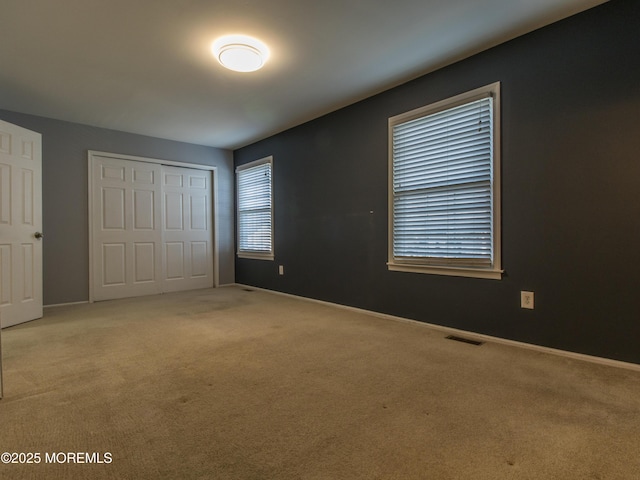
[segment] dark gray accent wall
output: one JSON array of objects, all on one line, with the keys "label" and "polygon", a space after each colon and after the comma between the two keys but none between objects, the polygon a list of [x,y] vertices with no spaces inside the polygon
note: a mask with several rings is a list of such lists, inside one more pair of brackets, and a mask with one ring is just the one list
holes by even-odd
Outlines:
[{"label": "dark gray accent wall", "polygon": [[[615,0],[531,33],[363,101],[233,152],[236,166],[269,155],[274,155],[275,262],[236,258],[236,281],[246,284],[524,342],[640,364],[640,302],[638,298],[640,257],[640,1]],[[502,234],[504,279],[497,281],[387,271],[388,237],[388,117],[500,80],[502,92]],[[535,311],[520,309],[520,290],[535,291]],[[278,265],[284,265],[285,276],[278,276]]]},{"label": "dark gray accent wall", "polygon": [[233,194],[234,184],[231,151],[121,132],[35,116],[0,110],[0,119],[42,134],[43,194],[43,230],[45,234],[43,246],[43,285],[45,305],[84,301],[88,300],[89,282],[88,231],[88,151],[90,150],[213,166],[217,166],[218,184],[219,263],[220,284],[234,283],[234,237],[233,218],[234,198]]}]

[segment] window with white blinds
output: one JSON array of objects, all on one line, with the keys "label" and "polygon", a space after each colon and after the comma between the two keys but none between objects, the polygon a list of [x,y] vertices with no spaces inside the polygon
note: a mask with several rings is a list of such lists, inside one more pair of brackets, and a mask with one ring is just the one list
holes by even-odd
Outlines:
[{"label": "window with white blinds", "polygon": [[491,278],[500,278],[499,211],[498,121],[499,83],[394,117],[389,120],[390,150],[390,207],[391,215],[389,269],[397,270]]},{"label": "window with white blinds", "polygon": [[272,157],[268,157],[236,168],[237,190],[238,256],[245,258],[273,259],[273,222],[272,199]]}]

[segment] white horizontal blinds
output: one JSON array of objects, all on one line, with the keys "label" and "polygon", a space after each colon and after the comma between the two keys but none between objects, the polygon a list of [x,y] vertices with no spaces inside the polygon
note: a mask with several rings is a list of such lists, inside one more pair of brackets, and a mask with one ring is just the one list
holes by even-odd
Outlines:
[{"label": "white horizontal blinds", "polygon": [[393,254],[396,259],[416,259],[432,263],[488,266],[492,264],[492,159],[493,153],[492,96],[397,124],[393,126]]},{"label": "white horizontal blinds", "polygon": [[237,174],[238,204],[238,221],[239,251],[244,252],[270,253],[272,249],[272,200],[271,163],[267,162],[245,169],[238,169]]}]

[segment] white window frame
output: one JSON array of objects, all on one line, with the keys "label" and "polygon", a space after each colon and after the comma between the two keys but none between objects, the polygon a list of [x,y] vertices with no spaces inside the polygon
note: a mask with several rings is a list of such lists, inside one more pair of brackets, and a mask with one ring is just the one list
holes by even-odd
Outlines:
[{"label": "white window frame", "polygon": [[[237,229],[237,254],[238,258],[242,258],[266,260],[274,260],[274,222],[273,199],[273,157],[269,156],[237,167],[235,171],[236,173],[236,207]],[[240,193],[239,180],[241,172],[252,168],[260,166],[267,163],[270,165],[270,179],[271,199],[270,210],[271,230],[270,234],[271,248],[269,252],[264,251],[246,250],[242,250],[240,244],[240,206],[239,197]]]},{"label": "white window frame", "polygon": [[[389,119],[389,220],[388,233],[389,237],[388,248],[388,270],[393,271],[493,279],[501,279],[503,272],[501,262],[501,238],[500,157],[500,81],[390,118]],[[393,130],[394,126],[484,98],[489,96],[493,97],[493,146],[491,194],[492,200],[492,257],[490,266],[482,266],[474,265],[472,259],[467,263],[462,264],[458,261],[453,264],[448,264],[447,260],[427,257],[402,258],[394,256],[394,221]]]}]

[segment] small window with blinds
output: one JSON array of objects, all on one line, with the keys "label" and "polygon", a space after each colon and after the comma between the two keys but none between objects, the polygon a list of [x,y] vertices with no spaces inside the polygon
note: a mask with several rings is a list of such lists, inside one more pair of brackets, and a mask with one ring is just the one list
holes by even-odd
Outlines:
[{"label": "small window with blinds", "polygon": [[502,275],[500,258],[499,143],[499,83],[495,83],[435,104],[389,118],[390,166],[390,217],[389,270],[500,279]]},{"label": "small window with blinds", "polygon": [[272,198],[272,157],[267,157],[236,168],[237,189],[237,224],[238,246],[237,255],[242,258],[252,258],[273,260],[274,256],[273,249],[273,221]]}]

